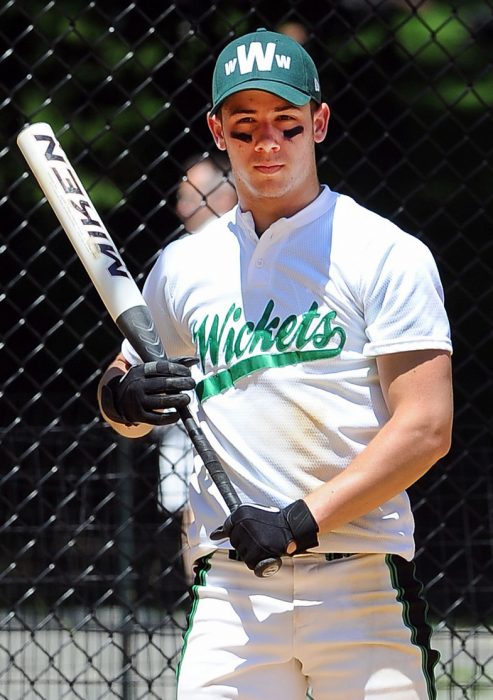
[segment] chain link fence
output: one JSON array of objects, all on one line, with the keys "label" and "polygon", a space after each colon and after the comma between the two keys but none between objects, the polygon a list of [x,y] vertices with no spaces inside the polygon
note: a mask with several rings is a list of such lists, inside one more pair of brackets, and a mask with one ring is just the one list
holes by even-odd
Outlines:
[{"label": "chain link fence", "polygon": [[329,136],[318,152],[321,180],[354,197],[424,240],[438,259],[454,336],[455,425],[453,451],[410,491],[417,519],[418,571],[424,580],[441,661],[437,668],[440,698],[493,698],[493,558],[492,331],[493,285],[492,206],[493,2],[422,0],[265,1],[85,2],[78,0],[4,0],[0,8],[0,222],[0,340],[1,428],[0,497],[0,699],[15,700],[172,698],[187,607],[188,569],[181,556],[189,446],[183,434],[158,431],[140,441],[120,440],[99,418],[94,397],[98,378],[119,347],[119,336],[27,169],[14,142],[24,124],[42,120],[51,123],[139,284],[161,248],[184,231],[175,213],[176,190],[188,158],[214,151],[205,122],[214,57],[232,36],[263,26],[297,33],[319,65],[323,92],[332,109]]}]

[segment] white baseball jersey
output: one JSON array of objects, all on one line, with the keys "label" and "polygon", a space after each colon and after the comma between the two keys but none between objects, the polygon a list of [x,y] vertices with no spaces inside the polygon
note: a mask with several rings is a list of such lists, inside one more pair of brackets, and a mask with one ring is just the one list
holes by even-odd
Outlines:
[{"label": "white baseball jersey", "polygon": [[[324,187],[316,200],[294,216],[276,221],[258,238],[251,214],[237,208],[206,226],[199,235],[183,238],[165,247],[147,280],[143,291],[169,356],[198,355],[201,363],[191,371],[197,382],[197,399],[192,408],[243,501],[283,507],[320,486],[344,469],[390,418],[379,384],[376,355],[433,348],[451,351],[450,334],[438,272],[431,253],[422,242],[343,195]],[[407,494],[402,493],[368,514],[320,537],[319,552],[396,553],[410,560],[414,554],[413,519]],[[207,535],[223,522],[227,509],[205,469],[197,459],[189,495],[194,517],[189,535],[193,556],[201,556],[218,547]],[[131,363],[140,360],[126,341],[122,352]],[[230,547],[228,539],[218,546]]]}]

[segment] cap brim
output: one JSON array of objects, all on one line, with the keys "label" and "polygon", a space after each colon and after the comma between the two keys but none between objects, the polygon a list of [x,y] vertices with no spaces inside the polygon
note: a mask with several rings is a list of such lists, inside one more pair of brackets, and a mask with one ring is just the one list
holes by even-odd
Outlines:
[{"label": "cap brim", "polygon": [[229,97],[234,94],[248,90],[259,90],[271,93],[286,100],[296,106],[302,106],[306,104],[312,99],[311,96],[289,85],[275,81],[260,79],[253,79],[234,86],[224,94],[212,108],[210,113],[214,114],[224,102]]}]

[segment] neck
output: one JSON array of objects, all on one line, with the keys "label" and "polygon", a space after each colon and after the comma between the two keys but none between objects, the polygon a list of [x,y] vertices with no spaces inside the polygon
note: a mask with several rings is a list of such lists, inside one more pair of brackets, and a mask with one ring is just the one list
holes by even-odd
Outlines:
[{"label": "neck", "polygon": [[252,215],[255,225],[255,231],[259,237],[276,221],[282,218],[288,218],[296,214],[310,204],[317,198],[321,191],[320,183],[317,180],[312,187],[307,187],[302,196],[295,198],[291,196],[286,198],[279,198],[239,196],[239,203],[242,211],[249,211]]}]

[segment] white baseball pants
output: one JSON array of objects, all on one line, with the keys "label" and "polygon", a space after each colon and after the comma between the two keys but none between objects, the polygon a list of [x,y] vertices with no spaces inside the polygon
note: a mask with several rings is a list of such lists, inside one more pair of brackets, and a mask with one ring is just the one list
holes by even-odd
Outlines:
[{"label": "white baseball pants", "polygon": [[308,687],[314,700],[430,700],[436,698],[433,670],[439,654],[429,648],[431,631],[426,620],[427,607],[420,596],[421,588],[414,575],[414,565],[395,555],[367,554],[328,561],[325,555],[304,555],[283,558],[283,566],[276,575],[265,579],[257,578],[243,562],[232,560],[224,550],[197,561],[195,584],[192,589],[192,605],[178,673],[178,700],[262,700],[268,697],[281,700],[305,700]]}]

